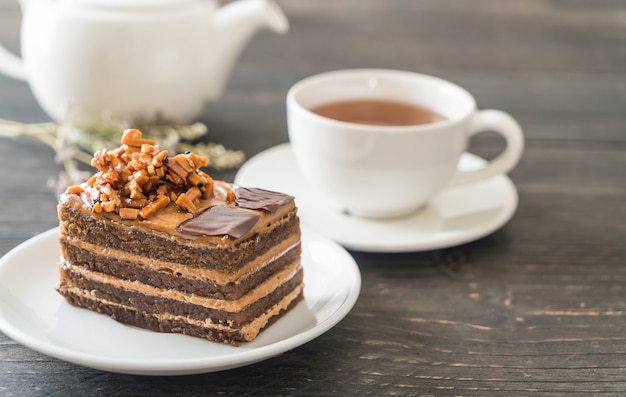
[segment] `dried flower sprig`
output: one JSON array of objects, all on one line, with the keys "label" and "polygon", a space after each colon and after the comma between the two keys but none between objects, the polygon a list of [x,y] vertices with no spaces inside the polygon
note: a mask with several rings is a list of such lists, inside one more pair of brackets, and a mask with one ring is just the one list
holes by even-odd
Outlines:
[{"label": "dried flower sprig", "polygon": [[[63,170],[55,180],[49,181],[49,185],[58,193],[64,190],[67,186],[81,183],[88,178],[91,173],[81,170],[78,163],[90,164],[93,153],[104,148],[111,149],[118,145],[121,131],[131,127],[131,123],[107,119],[102,124],[86,127],[79,127],[71,123],[48,123],[28,124],[7,120],[0,119],[0,138],[16,139],[22,137],[31,137],[39,139],[54,149],[56,154],[55,161],[63,166]],[[173,153],[191,151],[208,159],[208,167],[217,170],[224,170],[236,168],[244,162],[245,156],[242,151],[227,150],[223,145],[215,143],[194,143],[194,141],[206,135],[209,129],[202,123],[195,123],[188,125],[168,124],[159,119],[154,122],[141,124],[137,122],[133,123],[132,127],[142,129],[145,137],[153,140],[159,144],[161,148]]]}]

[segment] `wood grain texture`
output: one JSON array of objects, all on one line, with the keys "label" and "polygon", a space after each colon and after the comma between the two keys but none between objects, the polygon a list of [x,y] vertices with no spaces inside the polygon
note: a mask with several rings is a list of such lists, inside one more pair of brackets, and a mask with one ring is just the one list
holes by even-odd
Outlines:
[{"label": "wood grain texture", "polygon": [[[622,0],[530,0],[350,1],[280,0],[290,20],[291,30],[285,37],[263,31],[252,40],[236,66],[223,99],[208,110],[202,120],[210,127],[210,139],[251,155],[287,140],[284,99],[289,86],[312,73],[351,67],[378,67],[416,70],[454,80],[474,93],[481,108],[500,108],[518,117],[527,137],[525,156],[510,176],[519,190],[520,206],[512,220],[500,230],[476,242],[436,251],[392,255],[352,252],[362,271],[363,291],[353,311],[335,328],[308,344],[258,364],[214,374],[178,377],[142,377],[107,373],[76,366],[36,353],[0,334],[0,396],[193,396],[216,395],[290,396],[370,395],[377,396],[626,396],[626,94],[626,6]],[[56,225],[55,199],[45,183],[59,171],[52,151],[35,140],[0,141],[0,255],[30,237]],[[25,84],[0,76],[0,118],[24,121],[46,120]],[[12,0],[0,0],[0,41],[18,52],[19,6]],[[473,141],[470,149],[485,158],[495,155],[503,143],[487,133]],[[216,178],[233,179],[235,172],[214,173]]]}]

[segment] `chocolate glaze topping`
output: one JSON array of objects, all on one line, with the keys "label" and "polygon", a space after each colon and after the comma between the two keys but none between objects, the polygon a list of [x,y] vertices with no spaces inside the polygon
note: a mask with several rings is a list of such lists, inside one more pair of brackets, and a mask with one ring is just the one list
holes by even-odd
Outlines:
[{"label": "chocolate glaze topping", "polygon": [[190,219],[180,224],[176,229],[180,234],[194,236],[207,235],[211,236],[228,235],[234,238],[239,238],[245,235],[256,223],[260,217],[258,214],[240,209],[221,206],[213,206]]},{"label": "chocolate glaze topping", "polygon": [[238,207],[257,210],[262,209],[273,213],[283,205],[292,201],[294,197],[289,195],[257,188],[251,188],[237,187],[235,191],[236,197],[236,203]]}]

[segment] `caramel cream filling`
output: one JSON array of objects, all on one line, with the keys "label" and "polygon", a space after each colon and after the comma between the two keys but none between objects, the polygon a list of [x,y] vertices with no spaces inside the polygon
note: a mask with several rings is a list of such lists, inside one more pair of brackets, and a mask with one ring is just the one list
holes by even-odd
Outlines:
[{"label": "caramel cream filling", "polygon": [[[282,310],[286,310],[293,301],[298,297],[304,286],[301,282],[294,290],[284,297],[281,301],[274,305],[255,319],[239,329],[223,324],[215,323],[208,319],[204,321],[195,320],[190,318],[166,313],[157,314],[152,312],[150,315],[162,321],[165,320],[187,323],[208,329],[213,329],[234,332],[238,332],[243,336],[244,340],[249,341],[253,340],[266,325],[271,318],[279,314]],[[96,299],[87,291],[74,287],[66,289],[76,295],[111,306],[118,307],[137,312],[136,308],[116,303],[101,299]]]},{"label": "caramel cream filling", "polygon": [[298,235],[291,236],[267,252],[251,261],[238,271],[226,273],[211,269],[187,266],[172,262],[159,260],[155,259],[136,255],[123,251],[92,244],[63,234],[60,238],[66,241],[71,245],[105,257],[132,263],[140,263],[143,267],[156,272],[162,272],[170,270],[175,273],[179,273],[188,278],[202,279],[204,280],[209,279],[223,285],[243,279],[256,272],[280,258],[288,252],[300,245],[300,239]]},{"label": "caramel cream filling", "polygon": [[131,281],[125,280],[101,273],[92,271],[72,265],[68,267],[85,278],[94,281],[109,285],[116,288],[158,298],[165,298],[179,301],[185,303],[197,305],[216,310],[225,311],[236,313],[241,311],[247,306],[268,295],[276,289],[294,277],[301,267],[298,259],[292,263],[273,275],[243,296],[236,300],[228,300],[209,298],[188,293],[184,293],[173,289],[162,289],[147,285],[138,281]]}]

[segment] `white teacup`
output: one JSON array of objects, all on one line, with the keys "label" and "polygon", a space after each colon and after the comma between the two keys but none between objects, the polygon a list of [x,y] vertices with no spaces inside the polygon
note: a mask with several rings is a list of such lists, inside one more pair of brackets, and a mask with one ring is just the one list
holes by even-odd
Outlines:
[{"label": "white teacup", "polygon": [[[371,69],[358,69],[329,72],[309,77],[295,84],[289,91],[287,97],[287,114],[289,137],[297,163],[308,183],[328,205],[354,216],[374,218],[389,218],[407,215],[425,205],[437,192],[448,186],[475,182],[507,172],[517,164],[523,151],[524,141],[520,125],[509,115],[499,110],[477,110],[475,101],[471,94],[456,84],[436,77],[404,71]],[[422,107],[443,116],[443,120],[423,124],[385,125],[365,124],[351,116],[343,117],[347,122],[313,112],[322,105],[361,100],[372,101],[395,102]],[[506,140],[506,148],[496,157],[479,170],[463,171],[458,169],[459,157],[466,151],[469,139],[473,135],[487,130],[499,133]],[[333,110],[342,113],[341,104]]]}]

